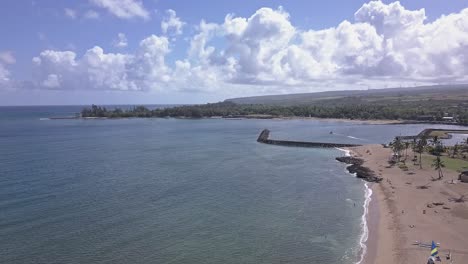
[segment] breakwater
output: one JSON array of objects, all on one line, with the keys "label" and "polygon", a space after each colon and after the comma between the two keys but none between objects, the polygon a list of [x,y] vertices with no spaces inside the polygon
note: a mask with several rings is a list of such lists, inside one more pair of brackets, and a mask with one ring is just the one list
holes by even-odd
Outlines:
[{"label": "breakwater", "polygon": [[399,136],[400,139],[405,140],[415,140],[424,137],[428,138],[435,137],[430,135],[434,132],[444,132],[445,134],[445,138],[451,138],[451,133],[468,133],[468,130],[452,129],[441,129],[429,128],[421,131],[418,135],[410,136]]},{"label": "breakwater", "polygon": [[264,129],[260,134],[257,140],[257,142],[274,145],[288,146],[295,147],[321,148],[334,148],[353,147],[360,146],[362,145],[354,144],[331,143],[315,142],[297,141],[275,140],[269,139],[270,133],[269,129]]}]

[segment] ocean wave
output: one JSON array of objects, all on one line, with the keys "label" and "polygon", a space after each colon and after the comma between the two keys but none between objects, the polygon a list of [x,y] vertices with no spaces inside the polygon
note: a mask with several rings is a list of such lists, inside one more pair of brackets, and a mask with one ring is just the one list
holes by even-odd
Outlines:
[{"label": "ocean wave", "polygon": [[365,142],[365,139],[360,138],[352,136],[347,135],[349,136],[346,137],[353,139],[360,140],[364,140]]},{"label": "ocean wave", "polygon": [[345,152],[345,156],[351,156],[350,151],[350,150],[338,148],[335,148],[335,149]]},{"label": "ocean wave", "polygon": [[361,219],[361,223],[362,231],[359,242],[361,250],[360,258],[358,262],[355,264],[360,264],[362,263],[367,252],[367,247],[366,243],[368,239],[369,233],[369,231],[367,221],[367,215],[368,215],[370,200],[371,202],[372,191],[369,187],[368,183],[365,183],[365,201],[363,205],[364,211]]},{"label": "ocean wave", "polygon": [[50,120],[50,118],[39,118],[39,120],[43,121],[48,120]]},{"label": "ocean wave", "polygon": [[[360,264],[362,263],[367,252],[367,247],[366,243],[369,235],[369,231],[367,221],[367,217],[369,209],[369,205],[371,200],[372,191],[370,188],[368,183],[367,182],[364,184],[365,188],[365,200],[363,206],[364,212],[363,210],[363,214],[361,217],[361,229],[362,227],[361,235],[359,239],[360,252],[359,261],[355,264]],[[345,156],[351,156],[350,150],[349,150],[338,148],[335,149],[345,152]],[[355,176],[356,176],[356,173],[349,173],[351,174]]]}]

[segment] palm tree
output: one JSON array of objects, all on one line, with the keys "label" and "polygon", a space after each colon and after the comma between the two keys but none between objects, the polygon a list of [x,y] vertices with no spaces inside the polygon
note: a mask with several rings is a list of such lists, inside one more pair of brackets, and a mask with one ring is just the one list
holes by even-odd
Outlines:
[{"label": "palm tree", "polygon": [[400,153],[403,148],[403,145],[401,141],[400,137],[395,137],[394,141],[392,143],[392,149],[394,153],[397,157],[398,162],[400,162],[400,158],[401,154]]},{"label": "palm tree", "polygon": [[433,154],[437,156],[440,156],[444,151],[444,147],[441,141],[437,141],[436,143],[435,141],[434,149],[433,147],[432,154]]},{"label": "palm tree", "polygon": [[455,144],[453,150],[452,154],[452,158],[455,158],[455,155],[459,154],[458,153],[458,144]]},{"label": "palm tree", "polygon": [[422,169],[422,154],[426,145],[427,145],[427,141],[425,137],[421,137],[420,140],[417,141],[416,150],[419,154],[419,159],[420,169]]},{"label": "palm tree", "polygon": [[411,142],[411,147],[414,158],[413,159],[413,165],[416,165],[417,157],[415,154],[417,151],[417,142],[416,138],[414,138],[412,144]]},{"label": "palm tree", "polygon": [[446,166],[445,165],[444,163],[440,158],[440,156],[437,156],[432,165],[432,168],[433,166],[435,170],[438,170],[438,178],[439,180],[443,178],[442,168]]},{"label": "palm tree", "polygon": [[410,142],[407,141],[404,143],[405,147],[405,161],[407,158],[407,151],[410,145]]}]

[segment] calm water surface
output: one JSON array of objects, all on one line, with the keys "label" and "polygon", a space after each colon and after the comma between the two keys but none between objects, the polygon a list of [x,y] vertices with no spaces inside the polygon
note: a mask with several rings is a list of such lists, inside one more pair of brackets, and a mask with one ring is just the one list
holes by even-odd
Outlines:
[{"label": "calm water surface", "polygon": [[256,143],[256,137],[263,128],[271,129],[273,138],[358,143],[386,143],[396,135],[414,134],[423,129],[423,125],[365,125],[354,123],[315,121],[235,120],[120,119],[116,120],[45,120],[50,116],[71,115],[82,107],[0,107],[0,263],[355,263],[358,251],[364,190],[363,183],[345,172],[345,166],[334,161],[335,157],[343,154],[337,150],[294,148],[272,146]]}]

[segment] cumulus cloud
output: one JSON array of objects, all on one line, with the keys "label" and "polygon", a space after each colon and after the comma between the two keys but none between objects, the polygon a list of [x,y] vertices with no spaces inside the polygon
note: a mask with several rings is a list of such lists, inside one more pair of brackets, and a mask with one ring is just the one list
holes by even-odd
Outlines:
[{"label": "cumulus cloud", "polygon": [[76,19],[77,17],[77,12],[74,10],[69,8],[65,8],[64,11],[65,15],[70,18],[72,19]]},{"label": "cumulus cloud", "polygon": [[422,26],[426,18],[424,9],[416,10],[406,10],[398,1],[387,5],[379,1],[371,1],[371,2],[364,4],[354,15],[356,22],[368,23],[374,27],[378,34],[382,34],[387,37],[391,37],[405,30]]},{"label": "cumulus cloud", "polygon": [[168,38],[153,35],[141,41],[136,54],[109,53],[105,53],[101,47],[97,46],[90,49],[80,58],[73,51],[58,51],[48,50],[44,51],[37,57],[32,58],[35,65],[35,78],[38,80],[37,85],[44,88],[81,89],[135,90],[155,90],[159,89],[161,85],[170,80],[170,70],[165,63],[165,56],[170,52]]},{"label": "cumulus cloud", "polygon": [[4,84],[2,83],[9,81],[10,72],[8,71],[4,65],[0,63],[0,84]]},{"label": "cumulus cloud", "polygon": [[0,52],[0,63],[10,64],[14,64],[16,61],[15,56],[14,58],[13,52],[9,51],[2,51],[4,52]]},{"label": "cumulus cloud", "polygon": [[107,10],[112,14],[118,17],[123,19],[140,18],[147,20],[150,18],[150,13],[146,10],[141,2],[137,0],[90,0],[91,3],[99,7],[103,8]]},{"label": "cumulus cloud", "polygon": [[117,39],[113,41],[114,48],[115,47],[120,48],[124,48],[128,46],[128,41],[126,35],[123,33],[118,33]]},{"label": "cumulus cloud", "polygon": [[[236,92],[247,90],[251,93],[292,92],[307,91],[316,86],[328,89],[362,88],[414,83],[423,84],[468,81],[468,8],[439,18],[431,22],[426,21],[425,9],[408,10],[398,2],[386,4],[376,0],[362,6],[354,15],[353,21],[343,21],[334,27],[320,30],[300,30],[292,24],[288,13],[282,9],[261,8],[249,17],[227,15],[222,23],[212,23],[201,21],[190,41],[186,58],[180,58],[171,63],[166,62],[167,55],[171,52],[168,37],[151,35],[141,41],[137,50],[133,54],[107,53],[100,47],[94,47],[81,56],[69,51],[44,51],[34,59],[36,66],[36,82],[42,87],[49,88],[141,90],[154,90],[165,89],[199,91],[218,91],[222,89],[231,89]],[[181,31],[183,23],[168,22],[177,18],[176,13],[169,11],[161,27],[164,33]],[[91,0],[95,2],[111,3],[115,1]]]},{"label": "cumulus cloud", "polygon": [[[191,39],[190,55],[198,57],[198,61],[206,68],[228,66],[235,71],[222,80],[226,82],[254,85],[306,85],[322,80],[353,83],[362,78],[385,82],[390,78],[398,79],[402,81],[426,81],[435,83],[442,80],[463,81],[468,73],[466,66],[467,58],[464,54],[468,52],[468,9],[442,17],[430,23],[425,23],[425,10],[406,10],[398,1],[387,5],[379,1],[375,1],[363,5],[355,14],[354,22],[343,21],[338,26],[322,30],[312,30],[300,31],[290,23],[289,15],[282,9],[261,8],[248,18],[227,16],[223,24],[212,24],[201,22],[198,34]],[[210,44],[213,38],[222,38],[226,43],[225,47],[216,47]]]},{"label": "cumulus cloud", "polygon": [[16,61],[16,60],[12,52],[10,51],[2,51],[4,52],[0,52],[0,84],[4,85],[6,82],[10,81],[10,71],[8,70],[6,65],[14,64]]},{"label": "cumulus cloud", "polygon": [[182,30],[185,24],[179,17],[178,18],[175,11],[171,9],[168,10],[166,10],[166,15],[163,19],[161,23],[161,29],[164,34],[168,34],[179,35],[183,33]]}]

